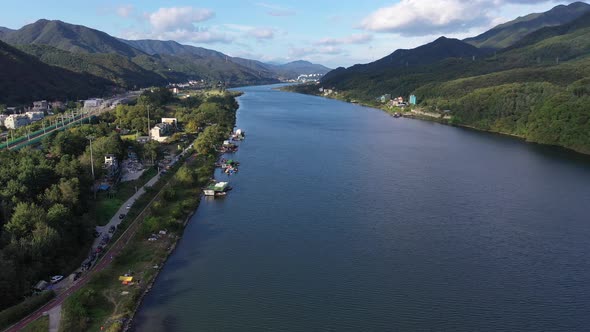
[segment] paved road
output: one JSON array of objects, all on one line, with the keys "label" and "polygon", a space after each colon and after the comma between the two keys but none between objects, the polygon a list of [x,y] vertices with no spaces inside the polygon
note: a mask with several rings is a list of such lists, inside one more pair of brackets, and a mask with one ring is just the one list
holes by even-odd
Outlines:
[{"label": "paved road", "polygon": [[[37,319],[45,313],[62,304],[70,295],[88,283],[88,282],[94,274],[105,269],[119,254],[131,237],[136,231],[140,224],[136,219],[114,244],[110,247],[94,266],[90,272],[84,274],[81,278],[76,281],[72,282],[60,293],[51,301],[46,304],[33,313],[26,317],[16,324],[5,331],[7,332],[15,332],[20,330]],[[126,204],[132,204],[141,194],[145,193],[145,186],[151,186],[157,182],[161,174],[157,174],[143,186],[120,208],[126,210]],[[109,226],[115,219],[115,222],[120,222],[117,215],[109,222]],[[96,239],[93,248],[97,245]],[[146,210],[152,202],[145,208]],[[64,281],[65,286],[68,281]],[[60,288],[58,283],[56,288]]]},{"label": "paved road", "polygon": [[49,319],[49,332],[58,332],[59,330],[59,326],[61,315],[61,305],[58,305],[48,311]]},{"label": "paved road", "polygon": [[[161,174],[158,174],[148,181],[145,185],[138,189],[138,191],[126,201],[124,203],[110,220],[109,223],[103,226],[97,226],[95,230],[104,234],[108,234],[109,229],[113,226],[118,227],[123,220],[118,217],[122,214],[127,214],[129,209],[127,207],[131,207],[139,197],[145,193],[145,188],[153,186],[158,180]],[[101,241],[100,236],[95,239],[92,248],[94,251]]]},{"label": "paved road", "polygon": [[[55,285],[63,290],[54,299],[6,330],[4,332],[15,332],[20,330],[43,315],[45,313],[62,304],[70,295],[88,283],[91,278],[94,274],[103,270],[111,263],[114,258],[118,256],[129,240],[139,227],[138,216],[129,227],[103,255],[89,272],[83,274],[81,278],[73,282],[65,280]],[[122,211],[126,211],[126,205],[134,203],[139,196],[144,193],[146,187],[150,187],[159,180],[161,174],[157,174],[138,190],[139,191],[126,201],[109,223],[102,228],[108,231],[108,227],[120,223],[118,216]],[[175,157],[171,163],[173,165],[192,148],[193,143],[182,152],[182,153]],[[93,250],[96,246],[100,241],[100,237],[93,242]],[[140,217],[145,210],[149,208],[151,201],[139,215]],[[157,194],[154,199],[158,196]],[[187,159],[192,159],[193,157]]]}]

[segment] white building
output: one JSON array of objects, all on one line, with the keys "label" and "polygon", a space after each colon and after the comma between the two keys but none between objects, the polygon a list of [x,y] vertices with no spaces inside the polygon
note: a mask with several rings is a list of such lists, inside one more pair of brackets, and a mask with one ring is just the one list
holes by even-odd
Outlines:
[{"label": "white building", "polygon": [[9,129],[16,129],[25,126],[29,124],[29,118],[25,115],[16,114],[12,114],[7,117],[4,122],[4,126]]},{"label": "white building", "polygon": [[90,99],[85,101],[84,104],[84,108],[86,109],[97,108],[101,106],[104,100],[102,99],[94,98],[96,99]]},{"label": "white building", "polygon": [[31,111],[25,113],[28,118],[29,118],[30,122],[34,122],[42,120],[45,116],[43,111]]},{"label": "white building", "polygon": [[159,123],[154,126],[150,131],[150,136],[152,140],[157,140],[155,141],[161,142],[165,141],[168,137],[170,132],[170,125],[166,123]]}]

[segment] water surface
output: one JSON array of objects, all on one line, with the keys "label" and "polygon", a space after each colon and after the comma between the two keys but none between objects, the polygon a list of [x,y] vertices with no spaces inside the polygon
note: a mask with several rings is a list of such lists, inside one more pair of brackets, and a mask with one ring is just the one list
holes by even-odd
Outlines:
[{"label": "water surface", "polygon": [[381,111],[322,98],[276,91],[268,87],[248,87],[239,99],[238,126],[246,130],[247,137],[234,157],[242,163],[239,174],[229,179],[234,189],[225,199],[204,199],[187,227],[185,234],[139,310],[134,329],[138,331],[310,331],[481,330],[562,331],[585,330],[590,327],[590,158],[560,149],[525,143],[517,139],[416,120],[393,118]]}]

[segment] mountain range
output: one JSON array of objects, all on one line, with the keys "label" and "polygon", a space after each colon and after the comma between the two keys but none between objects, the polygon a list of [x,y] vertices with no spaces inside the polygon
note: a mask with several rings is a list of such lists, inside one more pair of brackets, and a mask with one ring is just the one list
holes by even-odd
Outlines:
[{"label": "mountain range", "polygon": [[[162,85],[171,82],[184,82],[190,79],[225,82],[229,86],[276,83],[281,81],[295,78],[301,74],[319,73],[323,74],[331,70],[325,66],[300,61],[279,65],[269,64],[254,60],[232,57],[210,49],[180,44],[173,41],[145,40],[129,40],[119,39],[98,30],[79,25],[70,24],[60,21],[42,19],[16,30],[0,27],[0,40],[4,42],[1,63],[9,67],[16,57],[7,54],[18,54],[21,58],[24,52],[42,63],[57,68],[47,69],[46,73],[59,73],[73,79],[90,77],[94,88],[86,91],[82,89],[69,89],[60,84],[56,86],[67,88],[63,93],[55,94],[59,89],[50,88],[43,84],[37,84],[33,95],[30,88],[15,86],[11,93],[0,95],[0,103],[29,102],[34,95],[50,99],[66,96],[74,96],[82,98],[110,93],[115,87],[127,89],[156,85]],[[26,66],[19,68],[21,77],[34,77],[36,72],[29,72]],[[7,86],[14,82],[7,75],[0,77],[0,86]],[[48,79],[57,81],[60,76],[44,76]],[[78,87],[88,86],[83,82],[71,85]]]},{"label": "mountain range", "polygon": [[[566,6],[560,5],[544,13],[532,14],[498,26],[476,37],[460,40],[442,37],[428,44],[409,50],[398,50],[383,58],[368,64],[361,64],[346,68],[338,68],[326,74],[321,80],[321,86],[337,89],[339,98],[355,99],[369,105],[382,106],[376,99],[383,94],[406,96],[413,94],[419,99],[417,107],[437,113],[441,110],[451,110],[452,124],[490,131],[500,132],[522,137],[530,141],[563,146],[581,152],[590,153],[590,5],[578,2]],[[319,93],[316,85],[308,85],[295,88],[300,92]]]},{"label": "mountain range", "polygon": [[590,10],[590,5],[582,2],[577,2],[567,5],[559,5],[548,11],[543,13],[535,13],[527,15],[497,26],[475,37],[465,39],[464,41],[480,48],[500,49],[510,46],[528,34],[541,28],[560,25],[570,22],[576,19],[586,13]]}]

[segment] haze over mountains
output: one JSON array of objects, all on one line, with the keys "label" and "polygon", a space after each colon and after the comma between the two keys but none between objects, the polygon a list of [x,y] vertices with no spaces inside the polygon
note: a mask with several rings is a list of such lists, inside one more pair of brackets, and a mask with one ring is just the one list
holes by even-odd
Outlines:
[{"label": "haze over mountains", "polygon": [[[221,81],[231,86],[274,83],[295,78],[300,74],[325,73],[331,70],[321,65],[298,61],[281,65],[268,64],[253,60],[231,57],[219,52],[199,47],[183,45],[173,41],[143,40],[132,41],[115,38],[103,32],[83,26],[42,19],[16,30],[0,28],[0,39],[10,45],[3,45],[3,55],[0,59],[0,65],[7,67],[22,55],[10,47],[14,47],[35,57],[45,64],[63,68],[62,72],[55,68],[48,71],[73,78],[92,76],[97,78],[92,81],[98,85],[86,91],[79,89],[67,89],[61,93],[55,93],[61,89],[47,89],[43,84],[39,85],[32,95],[51,99],[66,96],[83,98],[108,92],[117,87],[126,89],[193,80]],[[0,102],[20,102],[31,101],[31,90],[17,86],[11,88],[12,94],[2,94]],[[7,86],[18,81],[18,77],[35,77],[35,72],[29,72],[25,66],[17,72],[0,78],[0,86]],[[81,82],[75,86],[89,86]],[[71,72],[85,74],[77,76]],[[57,80],[58,77],[46,77]],[[66,87],[57,83],[58,87]]]}]

